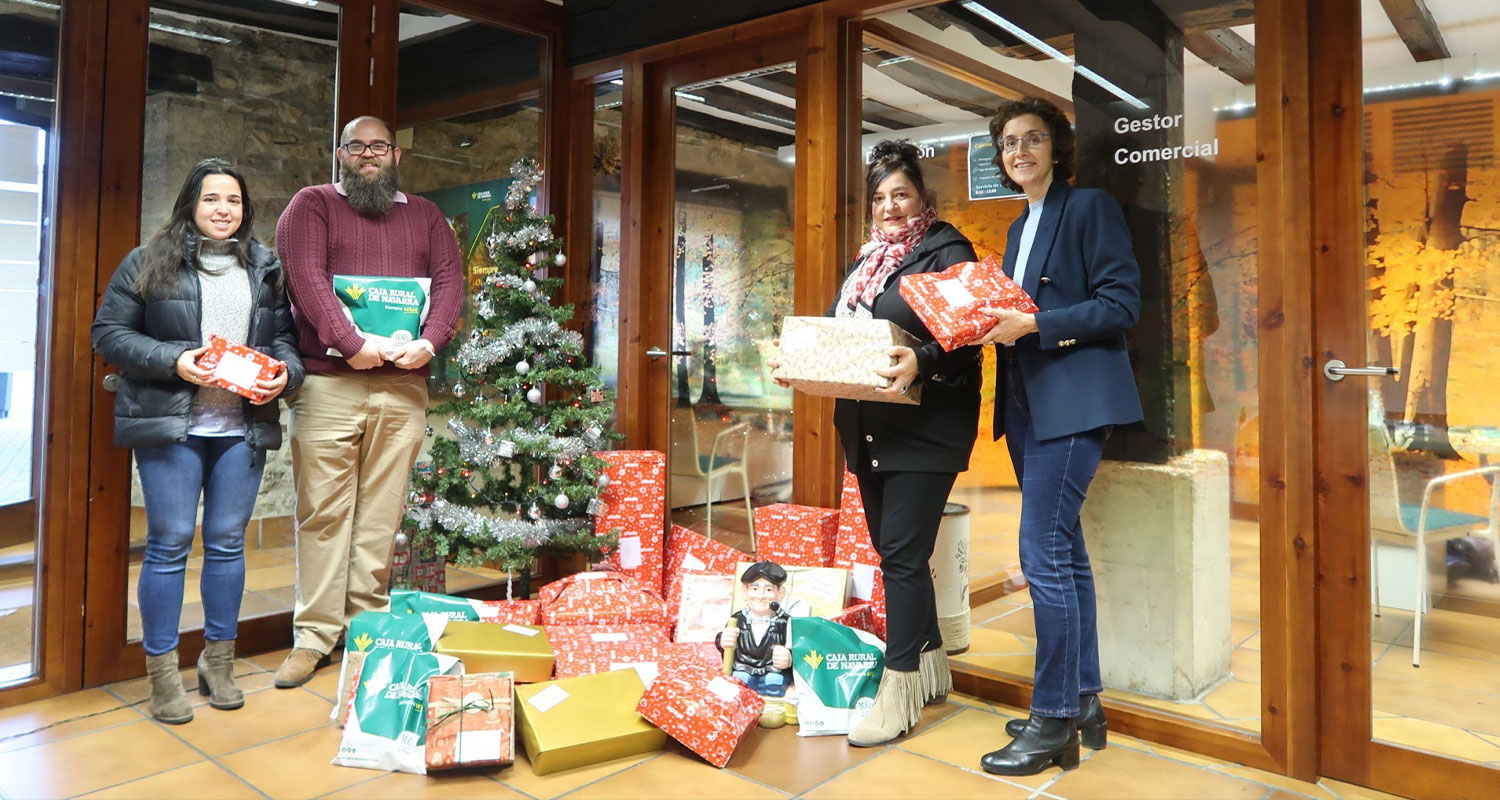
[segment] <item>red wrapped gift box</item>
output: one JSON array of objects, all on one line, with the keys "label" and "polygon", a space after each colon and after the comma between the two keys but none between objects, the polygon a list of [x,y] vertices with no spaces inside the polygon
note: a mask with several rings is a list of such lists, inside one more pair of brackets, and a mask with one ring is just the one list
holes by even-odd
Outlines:
[{"label": "red wrapped gift box", "polygon": [[657,593],[630,576],[619,572],[583,572],[546,584],[539,590],[538,599],[541,608],[539,620],[543,626],[572,625],[647,625],[664,626],[668,624],[665,603]]},{"label": "red wrapped gift box", "polygon": [[942,271],[903,276],[898,284],[900,293],[937,341],[948,351],[967,345],[979,339],[998,322],[978,311],[982,307],[1006,308],[1028,313],[1035,313],[1040,310],[1022,288],[1004,274],[1000,259],[994,254],[979,262],[962,262]]},{"label": "red wrapped gift box", "polygon": [[716,766],[723,769],[744,738],[757,726],[765,704],[764,699],[743,683],[702,662],[684,658],[673,658],[661,663],[658,676],[642,697],[636,709],[642,717]]},{"label": "red wrapped gift box", "polygon": [[212,373],[209,384],[235,393],[252,400],[260,399],[255,387],[258,380],[269,380],[285,367],[284,363],[270,356],[241,344],[233,343],[215,334],[210,336],[208,350],[199,356],[196,365]]},{"label": "red wrapped gift box", "polygon": [[496,600],[494,601],[480,601],[481,622],[501,624],[510,624],[532,626],[539,624],[540,608],[540,600]]},{"label": "red wrapped gift box", "polygon": [[779,503],[754,509],[756,558],[787,565],[824,567],[833,565],[839,526],[839,510]]},{"label": "red wrapped gift box", "polygon": [[547,635],[554,650],[555,678],[562,679],[612,670],[614,664],[656,660],[659,647],[669,642],[664,625],[581,625],[577,626],[554,626],[547,628]]},{"label": "red wrapped gift box", "polygon": [[672,619],[676,619],[680,604],[682,576],[689,573],[727,574],[734,575],[737,563],[747,559],[747,554],[731,546],[715,541],[684,527],[674,525],[667,541],[666,552],[667,561],[666,572],[667,593],[666,599]]},{"label": "red wrapped gift box", "polygon": [[839,524],[835,553],[835,565],[850,569],[853,599],[871,602],[871,613],[874,629],[870,631],[884,640],[886,636],[886,608],[882,572],[879,566],[881,561],[872,544],[857,481],[852,473],[846,470],[844,474],[839,513]]},{"label": "red wrapped gift box", "polygon": [[393,550],[390,585],[390,589],[407,589],[442,594],[446,594],[446,558],[438,555],[432,545],[413,546],[408,539],[396,543]]},{"label": "red wrapped gift box", "polygon": [[608,480],[598,496],[605,509],[595,520],[595,530],[602,533],[619,528],[619,547],[598,566],[630,575],[655,592],[661,593],[664,562],[664,530],[666,514],[666,456],[659,451],[641,450],[615,450],[595,453],[608,463],[604,473]]},{"label": "red wrapped gift box", "polygon": [[873,603],[867,601],[853,604],[847,607],[840,613],[830,618],[833,621],[846,626],[874,634],[876,633],[873,612]]},{"label": "red wrapped gift box", "polygon": [[512,676],[508,673],[480,673],[465,675],[432,676],[428,682],[425,759],[428,770],[481,765],[507,765],[514,761],[514,713]]}]

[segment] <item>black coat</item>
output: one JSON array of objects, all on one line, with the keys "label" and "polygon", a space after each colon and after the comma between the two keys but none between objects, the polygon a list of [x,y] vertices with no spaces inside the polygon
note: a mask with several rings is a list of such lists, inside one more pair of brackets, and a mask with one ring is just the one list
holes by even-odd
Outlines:
[{"label": "black coat", "polygon": [[[859,462],[860,444],[865,448],[871,471],[960,472],[966,470],[977,434],[982,376],[982,349],[976,345],[945,352],[898,291],[898,281],[902,275],[941,271],[957,263],[978,260],[971,243],[952,225],[939,220],[893,273],[873,305],[873,317],[890,320],[922,342],[916,350],[922,394],[921,405],[910,405],[837,399],[833,421],[841,439],[846,462],[853,469]],[[836,298],[827,315],[833,316],[840,301]]]},{"label": "black coat", "polygon": [[[201,296],[196,271],[185,259],[175,283],[165,296],[146,299],[135,288],[145,248],[135,248],[120,264],[108,285],[91,329],[91,342],[105,360],[119,369],[121,381],[116,395],[114,444],[121,447],[148,447],[186,440],[197,386],[179,378],[174,367],[181,353],[201,346]],[[252,310],[247,345],[286,363],[288,381],[282,397],[300,387],[304,377],[287,295],[280,283],[281,264],[271,249],[252,241],[249,274],[252,297]],[[246,442],[253,448],[268,450],[280,448],[282,438],[277,402],[256,406],[245,400]]]},{"label": "black coat", "polygon": [[[1120,205],[1108,193],[1095,189],[1072,188],[1066,181],[1054,180],[1046,196],[1022,285],[1041,310],[1035,317],[1039,333],[1022,336],[1014,345],[1037,439],[1043,441],[1102,427],[1136,422],[1144,418],[1125,338],[1139,317],[1141,273],[1134,256],[1130,234]],[[1006,275],[1013,275],[1023,227],[1030,212],[1029,207],[1010,227],[1003,264]],[[995,439],[1004,435],[1005,370],[999,371],[994,415]]]}]

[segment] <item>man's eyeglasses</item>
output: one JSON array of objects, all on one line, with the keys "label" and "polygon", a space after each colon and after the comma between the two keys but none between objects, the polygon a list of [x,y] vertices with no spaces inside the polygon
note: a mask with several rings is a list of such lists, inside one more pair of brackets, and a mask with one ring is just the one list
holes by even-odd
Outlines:
[{"label": "man's eyeglasses", "polygon": [[361,156],[368,152],[376,157],[384,156],[390,153],[394,146],[390,143],[381,141],[368,143],[360,142],[349,142],[341,145],[340,149],[344,150],[349,156]]},{"label": "man's eyeglasses", "polygon": [[1033,132],[1023,137],[1007,137],[1003,139],[1002,144],[1004,152],[1014,152],[1024,143],[1029,150],[1035,150],[1045,141],[1049,140],[1051,135],[1037,132]]}]

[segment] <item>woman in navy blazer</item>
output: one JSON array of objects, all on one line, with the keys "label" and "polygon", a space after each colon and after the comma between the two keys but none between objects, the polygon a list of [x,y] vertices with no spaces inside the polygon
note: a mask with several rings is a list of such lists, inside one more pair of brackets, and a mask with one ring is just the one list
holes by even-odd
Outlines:
[{"label": "woman in navy blazer", "polygon": [[1105,747],[1106,725],[1098,694],[1101,690],[1094,583],[1080,523],[1080,509],[1112,427],[1144,418],[1124,338],[1139,316],[1140,273],[1122,211],[1115,199],[1100,190],[1069,187],[1076,141],[1069,120],[1054,104],[1036,97],[1004,102],[989,122],[1005,185],[1026,193],[1029,207],[1009,229],[1003,269],[1037,302],[1039,313],[985,309],[998,323],[981,343],[996,343],[998,359],[994,425],[997,440],[1004,436],[1021,487],[1020,558],[1033,603],[1037,641],[1034,687],[1029,718],[1006,726],[1015,740],[981,759],[984,770],[1005,775],[1033,775],[1056,763],[1069,770],[1078,764],[1080,743],[1097,750]]}]

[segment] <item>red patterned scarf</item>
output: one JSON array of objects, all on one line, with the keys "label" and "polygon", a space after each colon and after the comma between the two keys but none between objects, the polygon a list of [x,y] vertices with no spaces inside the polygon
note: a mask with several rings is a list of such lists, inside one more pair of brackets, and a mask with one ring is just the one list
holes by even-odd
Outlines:
[{"label": "red patterned scarf", "polygon": [[859,250],[860,264],[845,281],[836,315],[840,317],[869,317],[875,299],[883,289],[887,280],[914,248],[918,246],[938,216],[930,205],[922,213],[911,219],[896,232],[887,232],[872,224],[870,239]]}]

